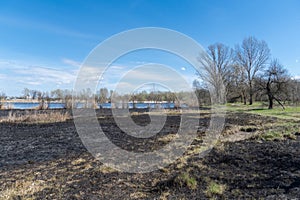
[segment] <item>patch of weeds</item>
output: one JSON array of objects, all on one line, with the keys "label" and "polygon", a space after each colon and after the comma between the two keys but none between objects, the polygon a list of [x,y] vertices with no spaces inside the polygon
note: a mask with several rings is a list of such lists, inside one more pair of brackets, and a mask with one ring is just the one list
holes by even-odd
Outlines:
[{"label": "patch of weeds", "polygon": [[269,130],[271,131],[268,131],[260,136],[260,139],[267,141],[282,140],[283,138],[283,134],[277,131]]},{"label": "patch of weeds", "polygon": [[275,130],[268,130],[267,132],[261,135],[260,136],[259,138],[266,141],[272,141],[288,139],[296,140],[296,138],[297,138],[295,134],[289,131]]},{"label": "patch of weeds", "polygon": [[185,172],[180,174],[176,177],[175,182],[177,182],[182,188],[182,186],[186,186],[190,189],[195,190],[197,188],[197,184],[198,184],[196,179],[193,177],[191,177],[189,173]]},{"label": "patch of weeds", "polygon": [[205,192],[207,196],[208,197],[210,198],[215,196],[218,195],[222,195],[226,189],[226,185],[222,184],[220,184],[212,180],[210,180],[209,179],[207,188]]}]

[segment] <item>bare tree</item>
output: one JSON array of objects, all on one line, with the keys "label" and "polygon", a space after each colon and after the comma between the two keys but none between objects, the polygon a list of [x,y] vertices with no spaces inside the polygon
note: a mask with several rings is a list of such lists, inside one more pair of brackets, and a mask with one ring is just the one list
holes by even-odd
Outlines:
[{"label": "bare tree", "polygon": [[28,88],[24,88],[24,90],[22,92],[24,96],[22,96],[26,99],[28,99],[30,96],[30,90]]},{"label": "bare tree", "polygon": [[273,109],[274,101],[274,100],[278,102],[278,104],[282,106],[284,110],[284,106],[281,102],[284,97],[288,95],[285,93],[289,91],[287,90],[290,86],[291,78],[289,75],[287,70],[280,64],[278,60],[272,60],[268,68],[266,69],[264,74],[259,78],[258,79],[257,84],[259,84],[261,88],[265,91],[265,93],[268,97],[269,106],[268,107],[269,109]]},{"label": "bare tree", "polygon": [[99,101],[101,104],[106,103],[109,96],[109,92],[107,88],[101,88],[100,91],[99,97]]},{"label": "bare tree", "polygon": [[224,103],[227,91],[225,91],[226,87],[228,83],[228,77],[232,63],[232,51],[229,47],[225,45],[220,43],[215,43],[217,44],[210,45],[207,50],[207,53],[200,54],[198,61],[200,62],[203,69],[201,74],[198,74],[200,77],[207,85],[214,92],[210,95],[215,95],[215,102]]},{"label": "bare tree", "polygon": [[36,89],[36,95],[39,102],[38,110],[47,109],[48,109],[48,104],[45,103],[45,99],[47,100],[48,97],[45,96],[49,95],[45,92],[37,91]]},{"label": "bare tree", "polygon": [[[60,89],[56,89],[56,90],[51,91],[50,96],[51,96],[53,100],[57,100],[61,101],[61,102],[63,105],[65,109],[71,109],[73,105],[74,102],[72,100],[72,93],[74,93],[70,90],[65,89],[65,90]],[[75,104],[74,107],[76,107]]]},{"label": "bare tree", "polygon": [[236,60],[239,65],[242,66],[246,73],[247,82],[249,91],[249,104],[252,105],[253,101],[253,97],[254,93],[253,88],[253,81],[259,71],[263,70],[269,58],[270,54],[270,50],[266,42],[257,40],[255,37],[248,37],[243,40],[242,44],[237,46],[236,49]]}]

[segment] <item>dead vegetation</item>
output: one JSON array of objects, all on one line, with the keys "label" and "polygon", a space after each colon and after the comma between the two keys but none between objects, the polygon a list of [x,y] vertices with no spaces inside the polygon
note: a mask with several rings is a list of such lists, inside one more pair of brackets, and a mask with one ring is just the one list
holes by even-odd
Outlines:
[{"label": "dead vegetation", "polygon": [[2,117],[0,119],[0,123],[49,123],[64,122],[70,119],[71,119],[71,115],[67,112],[54,111],[43,113],[37,112],[29,112],[21,113],[10,111],[8,114],[8,116]]}]

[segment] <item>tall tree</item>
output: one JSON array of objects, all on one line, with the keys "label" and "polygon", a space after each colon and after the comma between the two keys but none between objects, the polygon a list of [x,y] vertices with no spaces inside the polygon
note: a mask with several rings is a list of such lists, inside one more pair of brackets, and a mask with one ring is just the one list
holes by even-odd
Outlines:
[{"label": "tall tree", "polygon": [[205,83],[214,91],[212,95],[215,95],[216,101],[220,103],[224,103],[225,98],[227,91],[225,91],[225,87],[228,83],[228,77],[232,63],[232,59],[233,51],[227,46],[221,43],[215,43],[217,44],[210,45],[207,50],[205,54],[201,54],[198,59],[203,69],[201,74],[198,74]]},{"label": "tall tree", "polygon": [[259,71],[263,70],[269,59],[270,54],[270,50],[266,42],[262,40],[262,41],[257,40],[255,37],[249,37],[244,39],[241,45],[236,46],[236,62],[245,70],[247,81],[249,92],[249,104],[252,105],[253,103],[253,97],[254,93],[253,88],[254,80],[256,76]]}]

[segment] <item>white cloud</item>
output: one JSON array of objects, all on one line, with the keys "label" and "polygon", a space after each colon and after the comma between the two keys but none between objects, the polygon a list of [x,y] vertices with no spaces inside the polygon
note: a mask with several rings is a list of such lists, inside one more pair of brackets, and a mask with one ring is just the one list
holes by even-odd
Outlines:
[{"label": "white cloud", "polygon": [[185,67],[181,67],[181,70],[185,71],[187,69]]},{"label": "white cloud", "polygon": [[72,59],[64,58],[62,60],[63,63],[71,66],[79,68],[80,66],[81,68],[81,63],[73,60]]}]

